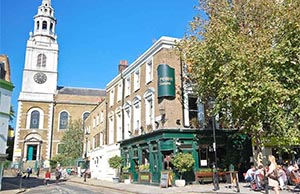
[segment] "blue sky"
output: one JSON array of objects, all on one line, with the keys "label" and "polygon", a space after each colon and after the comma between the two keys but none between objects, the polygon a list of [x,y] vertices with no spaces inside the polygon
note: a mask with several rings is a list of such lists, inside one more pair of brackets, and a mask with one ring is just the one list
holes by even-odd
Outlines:
[{"label": "blue sky", "polygon": [[[113,79],[118,73],[118,65],[120,60],[127,60],[130,64],[150,47],[154,40],[158,40],[162,36],[169,36],[178,38],[182,38],[188,30],[188,24],[197,13],[194,8],[197,4],[197,0],[88,0],[52,0],[52,6],[55,11],[55,16],[57,20],[56,33],[58,36],[59,52],[58,69],[58,85],[62,86],[96,88],[104,89],[107,83]],[[8,55],[10,60],[12,81],[15,87],[13,93],[12,104],[16,113],[17,111],[17,101],[21,87],[25,56],[26,42],[29,37],[29,32],[33,30],[33,18],[37,13],[37,9],[43,0],[0,0],[0,54],[4,54]]]}]

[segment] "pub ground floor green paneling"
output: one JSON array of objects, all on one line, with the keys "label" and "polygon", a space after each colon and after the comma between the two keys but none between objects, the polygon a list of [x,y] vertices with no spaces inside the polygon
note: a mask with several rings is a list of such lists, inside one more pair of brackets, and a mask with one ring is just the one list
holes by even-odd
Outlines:
[{"label": "pub ground floor green paneling", "polygon": [[[212,130],[186,129],[163,129],[128,139],[120,142],[121,156],[123,157],[124,161],[123,167],[129,168],[127,173],[134,183],[156,184],[160,184],[161,172],[167,170],[172,172],[174,180],[178,175],[170,160],[177,152],[187,152],[192,154],[195,160],[195,163],[193,172],[186,173],[184,178],[189,182],[194,180],[194,172],[202,168],[210,168],[214,161],[212,143],[213,145],[213,136]],[[237,159],[242,151],[233,147],[235,146],[233,135],[237,131],[225,130],[216,130],[216,138],[218,161],[223,168],[231,163],[237,163]],[[234,149],[240,152],[235,154],[235,160],[231,156]],[[232,150],[228,152],[228,148]],[[227,159],[231,161],[224,161]]]}]

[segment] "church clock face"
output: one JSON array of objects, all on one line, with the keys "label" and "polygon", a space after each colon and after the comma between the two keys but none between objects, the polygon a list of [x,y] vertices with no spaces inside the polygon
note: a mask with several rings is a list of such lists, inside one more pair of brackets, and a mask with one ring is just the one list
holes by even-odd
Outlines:
[{"label": "church clock face", "polygon": [[46,82],[47,78],[46,74],[39,72],[35,74],[34,77],[33,76],[35,82],[39,84],[42,84]]}]

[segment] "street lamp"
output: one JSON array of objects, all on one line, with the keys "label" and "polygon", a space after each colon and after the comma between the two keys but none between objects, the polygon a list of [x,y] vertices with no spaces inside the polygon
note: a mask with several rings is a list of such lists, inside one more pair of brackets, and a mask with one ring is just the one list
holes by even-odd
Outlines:
[{"label": "street lamp", "polygon": [[86,182],[87,173],[88,163],[88,158],[87,154],[88,150],[87,151],[88,147],[88,140],[89,134],[87,130],[85,134],[86,145],[85,148],[86,146],[85,153],[85,167],[84,178],[84,182]]},{"label": "street lamp", "polygon": [[27,141],[28,140],[24,140],[22,147],[21,154],[21,156],[19,164],[20,182],[19,180],[19,189],[22,189],[23,179],[22,181],[23,177],[23,171],[24,155],[24,151],[25,145]]},{"label": "street lamp", "polygon": [[214,190],[219,190],[219,179],[218,172],[217,157],[216,142],[215,125],[215,115],[213,114],[212,122],[213,126],[213,146],[214,156],[214,160],[215,160],[213,168],[214,168],[213,171],[213,178]]},{"label": "street lamp", "polygon": [[[212,117],[212,121],[213,137],[213,145],[214,157],[213,174],[213,181],[214,189],[213,189],[214,191],[219,190],[219,178],[218,171],[217,156],[217,152],[216,147],[217,149],[216,143],[215,122],[215,115],[213,112]],[[214,107],[215,102],[214,101],[210,101],[210,102],[212,106],[213,109]]]}]

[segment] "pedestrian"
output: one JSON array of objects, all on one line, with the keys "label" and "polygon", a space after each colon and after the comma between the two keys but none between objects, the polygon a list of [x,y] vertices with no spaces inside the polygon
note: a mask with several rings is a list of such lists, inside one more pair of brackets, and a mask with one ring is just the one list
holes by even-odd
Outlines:
[{"label": "pedestrian", "polygon": [[47,186],[48,185],[51,177],[51,174],[49,170],[47,170],[45,174],[45,178],[44,182]]},{"label": "pedestrian", "polygon": [[278,181],[279,177],[278,168],[275,157],[273,155],[269,155],[268,160],[269,158],[270,164],[268,170],[266,174],[266,175],[268,178],[268,185],[273,188],[275,194],[279,194],[279,188],[280,190],[279,183],[279,179]]},{"label": "pedestrian", "polygon": [[39,177],[40,169],[41,168],[37,167],[37,172],[36,176]]},{"label": "pedestrian", "polygon": [[251,165],[251,166],[247,171],[244,178],[245,182],[249,184],[250,188],[253,183],[255,179],[254,178],[256,177],[254,177],[256,169],[254,165]]},{"label": "pedestrian", "polygon": [[61,176],[61,172],[60,172],[59,168],[56,168],[55,173],[56,183],[57,185]]},{"label": "pedestrian", "polygon": [[32,168],[29,166],[27,169],[27,179],[29,179],[30,175],[32,172]]},{"label": "pedestrian", "polygon": [[85,169],[83,173],[84,178],[84,182],[86,182],[87,173],[87,169]]}]

